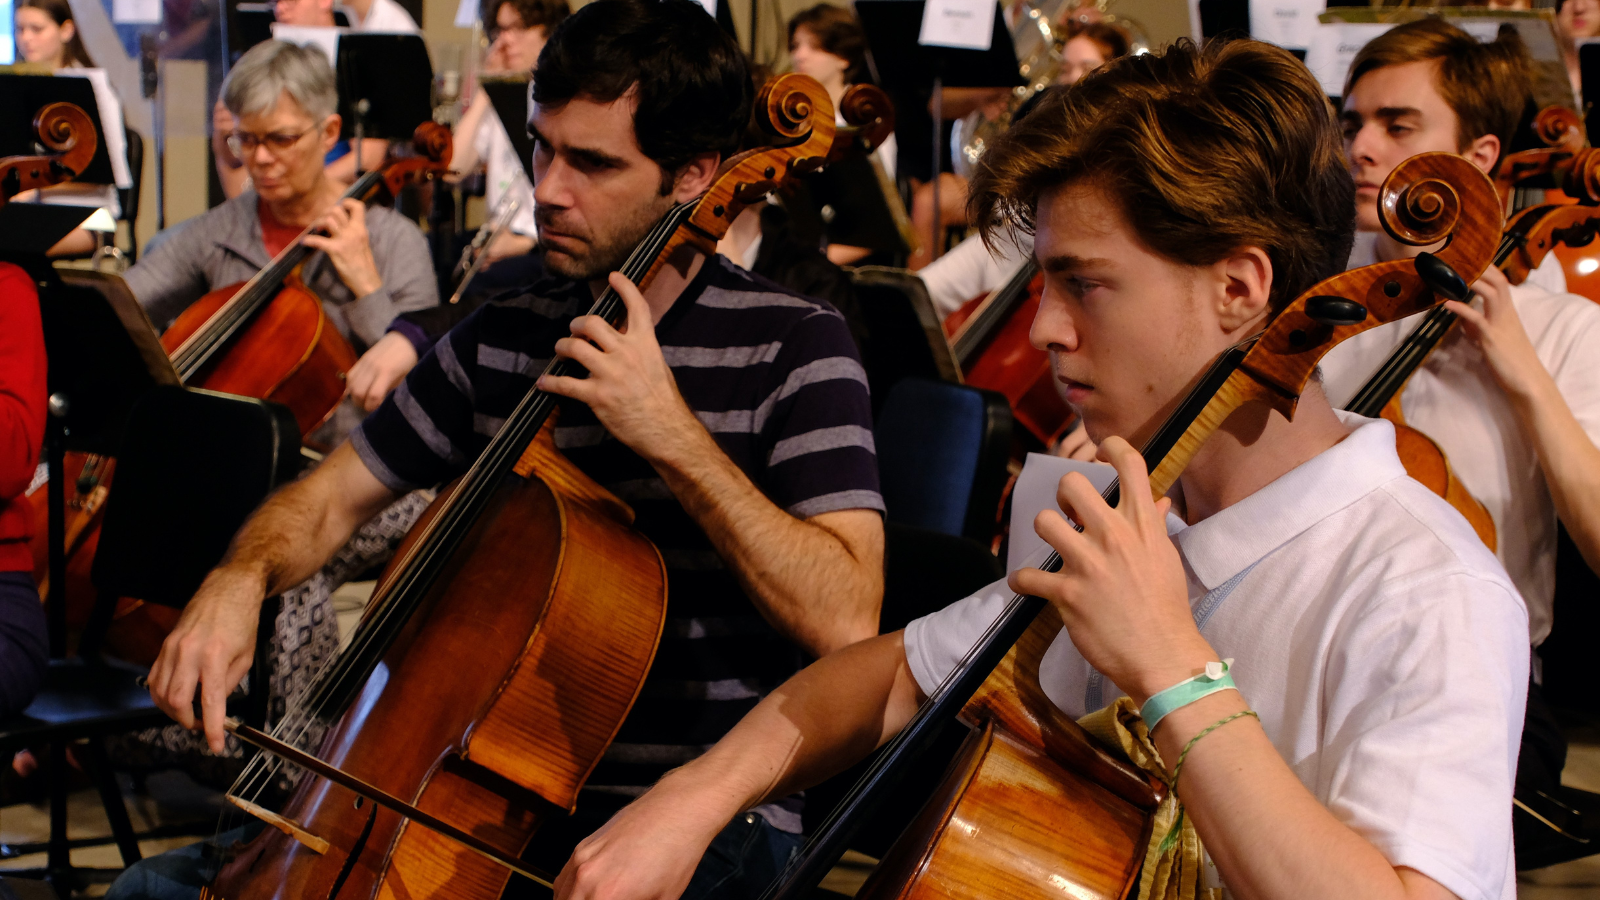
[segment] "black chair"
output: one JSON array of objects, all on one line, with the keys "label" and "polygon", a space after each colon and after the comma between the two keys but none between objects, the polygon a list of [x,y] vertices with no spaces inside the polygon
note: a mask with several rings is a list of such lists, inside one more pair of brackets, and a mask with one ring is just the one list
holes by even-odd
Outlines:
[{"label": "black chair", "polygon": [[[102,739],[168,723],[141,682],[144,669],[99,655],[119,596],[182,607],[221,556],[241,522],[275,486],[293,477],[300,464],[298,428],[287,408],[262,401],[173,387],[158,387],[148,392],[132,409],[119,449],[114,488],[107,499],[99,545],[91,574],[98,595],[75,658],[52,660],[42,692],[21,715],[0,724],[0,759],[23,748],[49,746],[50,839],[44,847],[13,847],[13,851],[47,853],[44,869],[9,874],[47,879],[63,899],[89,883],[111,880],[118,870],[79,869],[71,864],[70,849],[115,842],[126,866],[140,859],[138,844]],[[67,840],[68,745],[80,742],[113,831],[111,839]],[[268,665],[252,667],[246,716],[258,724],[265,719]],[[263,659],[277,609],[268,603],[258,633],[257,657]]]},{"label": "black chair", "polygon": [[867,351],[863,361],[876,413],[895,384],[911,377],[960,383],[961,379],[957,362],[942,329],[939,317],[920,278],[907,270],[865,265],[850,271],[868,333]]},{"label": "black chair", "polygon": [[891,388],[876,418],[875,438],[888,521],[988,542],[997,531],[998,511],[1006,480],[1013,421],[1009,405],[1002,394],[945,382],[907,377]]}]

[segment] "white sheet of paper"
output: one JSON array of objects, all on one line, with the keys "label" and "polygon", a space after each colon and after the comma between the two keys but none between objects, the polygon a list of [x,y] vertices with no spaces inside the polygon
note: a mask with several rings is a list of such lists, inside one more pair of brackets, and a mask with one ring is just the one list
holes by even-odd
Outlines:
[{"label": "white sheet of paper", "polygon": [[997,5],[996,0],[927,0],[919,36],[919,44],[978,50],[990,50],[993,34],[993,23]]},{"label": "white sheet of paper", "polygon": [[459,28],[472,28],[477,21],[480,14],[480,5],[479,0],[460,0],[455,16],[454,25]]},{"label": "white sheet of paper", "polygon": [[57,71],[58,76],[87,78],[91,83],[99,110],[101,137],[105,142],[116,186],[123,189],[131,188],[133,184],[127,158],[126,136],[122,108],[119,100],[109,83],[108,75],[104,69],[72,69],[64,68]]},{"label": "white sheet of paper", "polygon": [[1007,572],[1040,561],[1047,545],[1034,531],[1033,523],[1038,514],[1045,509],[1060,510],[1055,498],[1060,478],[1072,471],[1082,472],[1098,490],[1104,491],[1115,477],[1115,470],[1108,464],[1074,460],[1045,454],[1029,453],[1013,491],[1009,541],[1006,568]]},{"label": "white sheet of paper", "polygon": [[715,18],[717,11],[718,0],[697,0],[706,10],[708,14]]},{"label": "white sheet of paper", "polygon": [[1342,92],[1345,79],[1356,54],[1369,42],[1394,26],[1386,23],[1350,23],[1339,22],[1319,24],[1307,50],[1306,64],[1329,96],[1339,96]]},{"label": "white sheet of paper", "polygon": [[116,24],[159,24],[162,19],[162,0],[113,0],[112,9],[112,21]]},{"label": "white sheet of paper", "polygon": [[1323,0],[1250,0],[1249,13],[1252,37],[1287,48],[1304,49],[1309,47],[1319,24],[1317,17],[1327,5]]},{"label": "white sheet of paper", "polygon": [[331,66],[337,67],[337,52],[339,37],[343,29],[337,27],[303,26],[272,23],[272,36],[278,40],[302,46],[313,46],[324,51]]},{"label": "white sheet of paper", "polygon": [[1483,43],[1493,42],[1497,37],[1502,20],[1494,19],[1460,18],[1450,18],[1451,23],[1465,31]]}]

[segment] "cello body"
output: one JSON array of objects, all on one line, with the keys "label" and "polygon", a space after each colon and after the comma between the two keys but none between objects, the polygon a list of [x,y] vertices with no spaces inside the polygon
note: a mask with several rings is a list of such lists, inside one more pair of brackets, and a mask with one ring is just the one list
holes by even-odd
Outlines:
[{"label": "cello body", "polygon": [[[312,432],[330,417],[345,393],[345,375],[358,358],[353,348],[328,318],[323,303],[294,273],[285,280],[281,290],[231,342],[228,351],[185,380],[186,385],[277,402],[291,408],[303,436]],[[188,307],[162,336],[162,345],[171,355],[246,285],[240,283],[213,290]]]},{"label": "cello body", "polygon": [[[943,324],[946,335],[959,346],[965,333],[973,327],[985,328],[986,334],[977,335],[976,351],[958,355],[964,384],[1001,393],[1010,403],[1015,421],[1045,448],[1051,447],[1074,419],[1072,412],[1055,388],[1055,379],[1049,354],[1032,346],[1028,332],[1040,306],[1043,290],[1043,274],[1035,274],[1026,283],[1023,294],[1013,298],[1005,296],[1006,288],[969,301],[946,318]],[[1000,311],[1003,318],[991,325],[974,319],[987,304],[1006,303],[1012,308]]]},{"label": "cello body", "polygon": [[[652,662],[665,617],[665,569],[655,546],[628,527],[632,511],[582,474],[554,449],[547,426],[448,563],[451,576],[437,582],[342,718],[323,739],[319,757],[515,855],[525,847],[542,821],[573,809],[580,788],[630,709]],[[497,899],[510,875],[504,868],[430,831],[325,780],[306,777],[281,814],[333,846],[325,855],[270,827],[239,849],[204,896],[229,900],[329,896],[347,867],[340,897]],[[444,491],[402,546],[369,604],[369,616],[382,609],[397,572],[449,494]]]},{"label": "cello body", "polygon": [[1047,606],[963,711],[961,720],[973,728],[940,786],[856,895],[868,900],[968,900],[982,884],[982,895],[1018,900],[1073,898],[1115,900],[1128,896],[1138,878],[1164,786],[1106,751],[1050,701],[1039,686],[1038,664],[1062,625],[1054,609]]}]

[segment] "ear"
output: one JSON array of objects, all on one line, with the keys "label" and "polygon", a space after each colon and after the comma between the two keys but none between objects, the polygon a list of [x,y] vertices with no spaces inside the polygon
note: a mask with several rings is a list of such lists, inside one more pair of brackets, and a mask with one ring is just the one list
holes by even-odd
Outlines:
[{"label": "ear", "polygon": [[74,22],[70,20],[61,25],[59,29],[62,43],[70,43],[75,36],[76,31]]},{"label": "ear", "polygon": [[720,153],[711,152],[699,154],[692,158],[678,170],[674,177],[672,193],[674,201],[680,203],[694,199],[704,193],[715,180],[721,161]]},{"label": "ear", "polygon": [[1244,246],[1216,264],[1215,270],[1220,277],[1221,289],[1216,308],[1219,325],[1229,334],[1252,327],[1267,315],[1270,309],[1270,296],[1273,280],[1273,269],[1269,254],[1259,246]]},{"label": "ear", "polygon": [[324,153],[329,151],[338,143],[342,124],[342,117],[335,112],[323,121],[321,138]]},{"label": "ear", "polygon": [[1460,153],[1486,174],[1489,174],[1500,156],[1501,146],[1500,138],[1492,134],[1486,134],[1471,141]]}]

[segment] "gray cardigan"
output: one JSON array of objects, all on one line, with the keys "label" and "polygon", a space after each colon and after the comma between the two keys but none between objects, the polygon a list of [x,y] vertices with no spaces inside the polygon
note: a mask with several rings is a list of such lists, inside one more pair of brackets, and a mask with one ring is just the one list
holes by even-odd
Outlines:
[{"label": "gray cardigan", "polygon": [[[249,279],[272,261],[265,250],[257,208],[257,194],[246,192],[170,230],[165,239],[124,274],[125,280],[159,330],[164,330],[180,313],[210,290]],[[366,296],[355,298],[322,252],[311,254],[304,267],[305,282],[321,299],[332,323],[361,352],[378,340],[398,313],[438,306],[438,291],[427,242],[414,223],[389,209],[375,206],[367,210],[366,223],[382,287]]]}]

